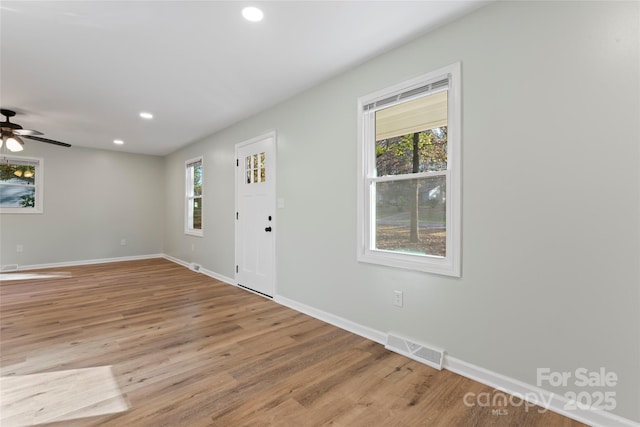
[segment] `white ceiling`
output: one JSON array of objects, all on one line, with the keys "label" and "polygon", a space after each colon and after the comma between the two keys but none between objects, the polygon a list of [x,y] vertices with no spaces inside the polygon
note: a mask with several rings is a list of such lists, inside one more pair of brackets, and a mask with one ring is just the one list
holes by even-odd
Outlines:
[{"label": "white ceiling", "polygon": [[[0,105],[19,112],[12,121],[44,133],[44,137],[79,146],[157,155],[164,155],[252,115],[328,78],[486,4],[483,0],[457,1],[264,1],[252,2],[264,11],[265,19],[258,23],[244,21],[240,10],[252,3],[243,1],[3,1],[0,5]],[[155,117],[150,121],[138,118],[140,111],[150,111]],[[113,139],[124,139],[125,145],[114,146]],[[24,144],[42,144],[26,139]]]}]

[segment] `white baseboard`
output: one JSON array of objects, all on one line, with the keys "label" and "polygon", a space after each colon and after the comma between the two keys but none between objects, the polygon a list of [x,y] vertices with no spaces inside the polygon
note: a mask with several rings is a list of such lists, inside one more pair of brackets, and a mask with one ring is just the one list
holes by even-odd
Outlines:
[{"label": "white baseboard", "polygon": [[76,261],[52,263],[43,264],[23,265],[22,266],[18,265],[16,269],[12,269],[11,271],[21,271],[43,269],[51,268],[68,267],[78,266],[82,265],[99,264],[147,259],[158,258],[162,258],[164,254],[150,254],[148,255],[144,255],[121,257],[98,259],[93,259]]},{"label": "white baseboard", "polygon": [[274,296],[275,301],[280,304],[300,312],[358,335],[384,345],[386,340],[386,334],[332,314],[298,302],[279,295]]},{"label": "white baseboard", "polygon": [[[627,419],[605,411],[581,407],[574,409],[567,409],[569,402],[568,398],[472,364],[445,354],[443,368],[521,399],[567,417],[592,426],[613,427],[640,427],[640,423]],[[386,341],[387,333],[364,326],[349,320],[281,296],[277,295],[272,299],[277,303],[378,343],[384,345]],[[191,269],[192,264],[166,254],[155,254],[138,256],[88,260],[68,262],[19,266],[16,271],[116,262],[157,258],[162,258]],[[200,267],[199,272],[217,280],[236,286],[234,279]]]},{"label": "white baseboard", "polygon": [[574,406],[565,396],[556,394],[543,389],[466,362],[445,354],[443,368],[451,371],[478,382],[541,407],[540,410],[549,410],[575,420],[592,426],[613,427],[640,427],[640,424],[633,421],[608,412],[587,407],[570,408]]},{"label": "white baseboard", "polygon": [[190,268],[190,264],[184,261],[169,255],[165,254],[163,254],[163,258],[164,258],[170,261],[185,267],[188,268]]},{"label": "white baseboard", "polygon": [[235,280],[234,279],[214,272],[210,270],[201,268],[200,271],[201,273],[206,275],[210,277],[221,281],[231,285],[236,286]]},{"label": "white baseboard", "polygon": [[[540,406],[540,410],[546,409],[594,427],[640,427],[640,424],[602,410],[596,410],[589,408],[566,409],[569,405],[569,400],[563,396],[555,394],[540,388],[469,363],[448,355],[445,352],[443,368],[531,403]],[[387,333],[376,330],[284,297],[278,295],[273,299],[278,303],[363,337],[384,345],[386,341]],[[534,410],[532,406],[530,410]]]},{"label": "white baseboard", "polygon": [[[201,268],[197,271],[217,280],[230,284],[235,286],[235,279],[225,276],[204,268]],[[190,269],[193,269],[193,264],[185,261],[163,253],[162,257],[170,261]]]}]

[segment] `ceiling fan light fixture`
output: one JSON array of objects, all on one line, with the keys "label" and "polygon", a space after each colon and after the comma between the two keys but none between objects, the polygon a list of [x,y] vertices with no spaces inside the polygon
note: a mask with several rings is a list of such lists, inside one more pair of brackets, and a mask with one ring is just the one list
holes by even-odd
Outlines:
[{"label": "ceiling fan light fixture", "polygon": [[2,136],[0,143],[0,147],[5,146],[5,148],[13,152],[22,151],[24,143],[19,136],[33,140],[65,147],[71,147],[71,145],[66,143],[36,136],[39,135],[43,135],[43,133],[35,130],[24,129],[23,127],[15,123],[10,122],[10,118],[16,115],[16,111],[0,108],[0,115],[5,116],[4,121],[0,122],[0,128]]},{"label": "ceiling fan light fixture", "polygon": [[15,135],[8,138],[5,143],[8,150],[14,152],[18,152],[23,150],[23,142]]}]

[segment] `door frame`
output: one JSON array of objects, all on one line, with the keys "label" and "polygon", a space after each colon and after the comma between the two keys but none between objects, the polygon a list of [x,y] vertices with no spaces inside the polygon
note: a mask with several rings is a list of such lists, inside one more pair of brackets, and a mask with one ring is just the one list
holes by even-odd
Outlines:
[{"label": "door frame", "polygon": [[[234,201],[236,218],[234,221],[234,247],[234,259],[235,263],[234,272],[234,279],[235,285],[258,295],[271,299],[275,299],[276,293],[276,280],[277,274],[276,267],[277,263],[276,261],[277,255],[276,251],[277,221],[276,209],[277,189],[276,177],[277,173],[277,132],[273,130],[260,135],[236,144],[235,143],[234,154],[236,166],[234,170]],[[269,296],[251,289],[238,283],[238,267],[240,259],[239,246],[240,232],[237,217],[239,210],[239,188],[238,188],[240,169],[240,161],[238,155],[239,150],[248,146],[262,141],[269,138],[273,140],[272,154],[272,158],[269,162],[273,171],[273,196],[271,202],[272,210],[274,218],[274,224],[272,232],[272,249],[273,256],[271,269],[272,273],[272,283],[273,295]]]}]

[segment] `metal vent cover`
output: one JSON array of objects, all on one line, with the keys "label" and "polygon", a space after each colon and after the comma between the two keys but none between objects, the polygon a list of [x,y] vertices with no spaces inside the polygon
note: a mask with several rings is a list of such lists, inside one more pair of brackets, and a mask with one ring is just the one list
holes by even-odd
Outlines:
[{"label": "metal vent cover", "polygon": [[0,272],[18,271],[18,264],[10,264],[8,265],[0,266]]},{"label": "metal vent cover", "polygon": [[419,343],[397,335],[393,333],[388,333],[385,348],[389,350],[400,354],[439,370],[442,370],[444,354],[444,350],[432,346]]}]

